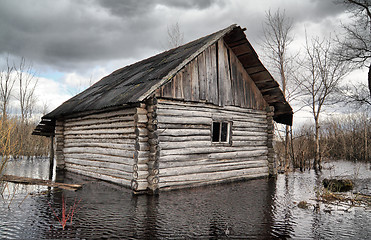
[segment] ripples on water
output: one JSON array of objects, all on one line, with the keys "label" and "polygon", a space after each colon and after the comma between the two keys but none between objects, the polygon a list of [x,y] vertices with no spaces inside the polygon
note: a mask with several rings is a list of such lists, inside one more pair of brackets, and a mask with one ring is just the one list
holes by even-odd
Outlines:
[{"label": "ripples on water", "polygon": [[[312,171],[301,173],[297,172],[278,175],[277,179],[263,179],[167,192],[161,192],[159,196],[133,196],[129,190],[119,186],[70,173],[66,173],[63,179],[68,183],[84,183],[83,188],[75,192],[63,190],[52,190],[46,194],[37,194],[29,197],[18,207],[28,192],[36,193],[46,191],[48,187],[34,186],[26,186],[18,187],[18,192],[10,207],[3,201],[0,205],[0,238],[52,239],[59,238],[110,239],[114,238],[137,239],[197,239],[202,238],[213,239],[230,237],[240,239],[280,239],[285,238],[308,239],[370,239],[371,225],[371,208],[362,207],[352,208],[347,211],[333,209],[327,212],[323,211],[329,207],[314,200],[316,186],[320,186],[322,178],[330,176],[357,176],[357,189],[370,195],[370,164],[361,163],[337,162],[337,167],[332,167],[334,163],[327,164],[321,175]],[[48,178],[48,160],[25,161],[19,162],[10,162],[8,173],[31,177]],[[49,204],[60,214],[62,194],[66,200],[68,206],[81,199],[71,225],[69,222],[64,231],[54,216]],[[316,206],[319,210],[297,208],[297,203],[304,200]]]}]

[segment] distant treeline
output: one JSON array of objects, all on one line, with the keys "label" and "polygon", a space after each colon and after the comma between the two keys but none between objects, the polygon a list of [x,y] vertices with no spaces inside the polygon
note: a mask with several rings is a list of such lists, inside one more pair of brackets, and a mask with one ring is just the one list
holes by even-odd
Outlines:
[{"label": "distant treeline", "polygon": [[[320,130],[320,158],[335,160],[341,159],[355,161],[370,161],[371,153],[371,122],[367,114],[354,114],[341,117],[334,117],[323,122],[322,122]],[[290,140],[289,157],[291,167],[298,168],[304,170],[312,167],[315,152],[314,145],[315,140],[314,135],[313,126],[309,126],[305,125],[295,132]],[[276,155],[279,161],[284,159],[285,150],[284,142],[279,140],[275,142]]]},{"label": "distant treeline", "polygon": [[48,156],[49,152],[50,139],[43,137],[32,135],[32,132],[36,125],[35,123],[29,123],[21,120],[21,118],[13,117],[0,118],[0,153],[2,157],[10,158],[9,157],[17,158],[21,156],[25,157],[29,157]]}]

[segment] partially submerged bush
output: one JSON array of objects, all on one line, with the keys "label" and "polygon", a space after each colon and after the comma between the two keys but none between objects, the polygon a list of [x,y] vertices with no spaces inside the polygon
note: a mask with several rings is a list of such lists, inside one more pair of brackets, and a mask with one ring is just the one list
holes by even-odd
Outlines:
[{"label": "partially submerged bush", "polygon": [[353,189],[353,182],[349,179],[324,179],[322,182],[324,187],[330,191],[335,192],[342,192],[349,191]]}]

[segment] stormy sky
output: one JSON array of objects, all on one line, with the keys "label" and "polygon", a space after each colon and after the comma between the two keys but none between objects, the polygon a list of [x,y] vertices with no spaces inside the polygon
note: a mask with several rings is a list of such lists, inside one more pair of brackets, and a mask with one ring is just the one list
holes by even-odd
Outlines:
[{"label": "stormy sky", "polygon": [[50,111],[82,88],[108,74],[116,69],[163,51],[168,48],[167,29],[177,22],[184,35],[184,43],[214,32],[235,23],[248,29],[245,34],[259,54],[258,42],[262,35],[262,25],[267,11],[285,10],[286,14],[294,20],[294,35],[298,47],[302,42],[305,29],[310,34],[326,34],[335,31],[340,28],[340,23],[347,20],[343,7],[332,0],[182,0],[62,0],[55,1],[49,0],[0,0],[0,67],[3,67],[3,59],[7,56],[13,59],[23,57],[32,64],[36,74],[39,78],[38,88],[39,102],[48,105]]}]

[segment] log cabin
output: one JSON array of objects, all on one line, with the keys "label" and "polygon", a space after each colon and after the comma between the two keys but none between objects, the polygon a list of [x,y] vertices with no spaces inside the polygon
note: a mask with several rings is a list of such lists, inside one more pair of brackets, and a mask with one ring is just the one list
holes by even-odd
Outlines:
[{"label": "log cabin", "polygon": [[158,193],[159,191],[270,176],[276,173],[273,145],[274,121],[288,125],[292,124],[293,113],[278,84],[260,61],[257,54],[247,39],[243,29],[235,24],[224,29],[186,44],[117,70],[102,79],[84,91],[68,100],[51,112],[42,117],[41,121],[32,133],[55,139],[55,159],[57,168],[131,187],[134,193]]}]

